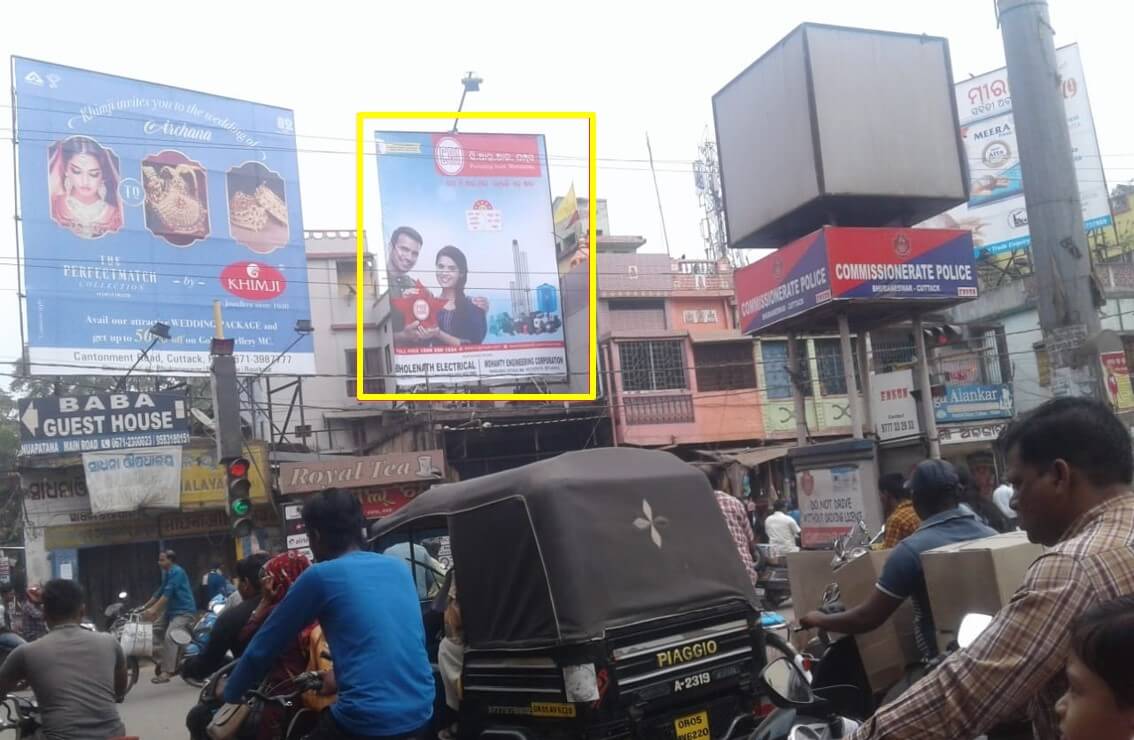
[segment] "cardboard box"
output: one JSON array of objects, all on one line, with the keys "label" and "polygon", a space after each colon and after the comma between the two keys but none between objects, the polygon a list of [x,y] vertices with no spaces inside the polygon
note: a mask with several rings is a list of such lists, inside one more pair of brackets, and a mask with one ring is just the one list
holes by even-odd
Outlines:
[{"label": "cardboard box", "polygon": [[1012,532],[949,545],[922,553],[921,557],[937,634],[938,647],[943,650],[954,640],[961,621],[967,613],[995,614],[1007,603],[1023,582],[1027,569],[1044,551],[1042,546],[1028,542],[1025,532]]},{"label": "cardboard box", "polygon": [[[816,609],[820,606],[823,593],[828,584],[835,582],[830,565],[834,555],[832,551],[799,551],[787,554],[786,558],[793,609],[796,621],[805,614]],[[809,640],[815,636],[813,631],[791,632],[791,640],[796,649],[803,649]]]},{"label": "cardboard box", "polygon": [[[916,643],[912,603],[907,599],[883,625],[872,631],[855,637],[865,670],[874,692],[886,691],[903,677],[908,666],[922,659]],[[870,551],[870,552],[852,561],[835,572],[834,577],[840,588],[841,601],[848,609],[865,602],[873,592],[884,565],[891,550]]]}]

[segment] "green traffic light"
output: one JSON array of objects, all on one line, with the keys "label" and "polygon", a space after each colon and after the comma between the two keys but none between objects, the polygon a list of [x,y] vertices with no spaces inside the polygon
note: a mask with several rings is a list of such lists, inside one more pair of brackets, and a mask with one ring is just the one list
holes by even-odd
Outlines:
[{"label": "green traffic light", "polygon": [[249,512],[251,507],[250,500],[243,498],[231,501],[231,510],[232,514],[238,517],[245,517]]}]

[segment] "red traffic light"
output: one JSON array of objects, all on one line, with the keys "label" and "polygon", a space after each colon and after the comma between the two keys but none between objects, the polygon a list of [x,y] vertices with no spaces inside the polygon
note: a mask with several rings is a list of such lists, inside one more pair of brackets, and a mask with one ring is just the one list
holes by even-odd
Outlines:
[{"label": "red traffic light", "polygon": [[237,478],[242,478],[247,476],[250,468],[250,462],[244,458],[238,458],[229,463],[228,468],[228,472],[229,476]]}]

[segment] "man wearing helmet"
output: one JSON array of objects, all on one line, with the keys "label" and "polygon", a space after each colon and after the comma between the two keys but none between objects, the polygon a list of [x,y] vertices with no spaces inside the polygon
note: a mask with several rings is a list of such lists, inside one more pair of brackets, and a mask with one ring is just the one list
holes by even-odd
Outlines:
[{"label": "man wearing helmet", "polygon": [[977,539],[996,534],[995,530],[977,521],[973,515],[960,508],[960,481],[954,465],[942,460],[930,459],[917,465],[907,485],[912,494],[913,506],[922,523],[915,532],[903,540],[891,551],[874,590],[864,603],[837,614],[828,614],[812,611],[799,620],[803,628],[819,628],[842,634],[859,634],[869,632],[882,625],[907,598],[912,598],[916,626],[915,635],[919,649],[927,660],[937,655],[935,630],[920,556],[923,552],[950,544]]}]

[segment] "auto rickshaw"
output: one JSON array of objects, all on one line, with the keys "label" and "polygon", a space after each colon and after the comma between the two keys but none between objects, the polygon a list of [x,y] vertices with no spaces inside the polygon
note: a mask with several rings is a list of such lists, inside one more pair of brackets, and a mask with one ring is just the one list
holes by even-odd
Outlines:
[{"label": "auto rickshaw", "polygon": [[[465,645],[458,724],[460,738],[640,738],[680,740],[715,740],[744,737],[753,730],[758,701],[758,677],[766,661],[758,601],[704,475],[668,453],[634,448],[601,448],[568,453],[519,468],[457,483],[437,485],[371,529],[371,543],[378,552],[400,543],[404,551],[419,552],[418,543],[446,536],[458,586]],[[440,619],[426,618],[430,655],[436,658]],[[441,577],[435,564],[410,563],[435,581]],[[434,613],[430,599],[423,597],[423,613]]]}]

